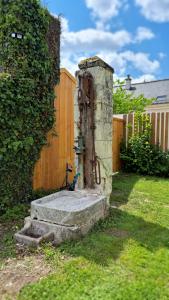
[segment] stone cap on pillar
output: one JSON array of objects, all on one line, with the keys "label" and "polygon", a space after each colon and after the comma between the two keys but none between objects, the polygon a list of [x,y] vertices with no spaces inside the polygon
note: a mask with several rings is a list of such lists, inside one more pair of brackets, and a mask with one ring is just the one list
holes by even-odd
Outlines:
[{"label": "stone cap on pillar", "polygon": [[89,58],[81,61],[78,66],[79,66],[80,71],[81,70],[93,67],[101,66],[100,67],[108,69],[113,73],[114,73],[114,69],[108,64],[100,58],[98,56],[94,56],[94,57]]}]

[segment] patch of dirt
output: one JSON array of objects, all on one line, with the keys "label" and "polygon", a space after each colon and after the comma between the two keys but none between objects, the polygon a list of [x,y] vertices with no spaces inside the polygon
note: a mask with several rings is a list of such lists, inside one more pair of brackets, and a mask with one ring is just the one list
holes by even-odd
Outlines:
[{"label": "patch of dirt", "polygon": [[15,300],[21,288],[30,283],[33,283],[46,276],[52,271],[50,266],[45,263],[44,256],[42,255],[36,255],[32,256],[27,256],[20,259],[16,259],[12,258],[13,259],[8,259],[3,266],[0,271],[0,294],[1,300],[5,300],[8,295],[8,299],[10,299]]},{"label": "patch of dirt", "polygon": [[120,238],[125,238],[129,236],[129,233],[127,231],[118,229],[116,228],[112,228],[105,231],[106,234]]}]

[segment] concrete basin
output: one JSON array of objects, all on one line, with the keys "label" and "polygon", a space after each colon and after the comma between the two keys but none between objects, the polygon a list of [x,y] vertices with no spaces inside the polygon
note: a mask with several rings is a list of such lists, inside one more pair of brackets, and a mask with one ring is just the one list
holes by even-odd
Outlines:
[{"label": "concrete basin", "polygon": [[33,201],[31,205],[31,218],[52,223],[70,226],[79,225],[83,225],[89,222],[89,220],[95,222],[100,218],[104,217],[106,208],[107,206],[105,197],[86,191],[78,191],[74,192],[66,191],[63,191],[56,193],[40,199]]},{"label": "concrete basin", "polygon": [[82,190],[73,192],[67,191],[62,191],[34,201],[31,204],[31,216],[26,218],[25,219],[25,227],[15,234],[16,241],[21,244],[37,246],[44,241],[51,241],[53,244],[58,245],[66,241],[78,239],[86,234],[98,220],[105,218],[108,208],[106,197],[100,195],[93,191]]}]

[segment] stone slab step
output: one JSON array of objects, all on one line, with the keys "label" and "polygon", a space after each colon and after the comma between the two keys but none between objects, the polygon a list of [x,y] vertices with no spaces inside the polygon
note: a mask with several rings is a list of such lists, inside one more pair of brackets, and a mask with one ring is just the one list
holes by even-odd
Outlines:
[{"label": "stone slab step", "polygon": [[59,245],[64,242],[67,241],[71,240],[75,240],[81,237],[82,235],[80,228],[76,226],[70,226],[72,227],[58,225],[49,223],[43,221],[33,220],[29,217],[25,218],[25,227],[15,234],[15,239],[17,243],[22,244],[28,246],[35,246],[35,247],[39,246],[42,242],[49,241],[53,243],[55,245]]}]

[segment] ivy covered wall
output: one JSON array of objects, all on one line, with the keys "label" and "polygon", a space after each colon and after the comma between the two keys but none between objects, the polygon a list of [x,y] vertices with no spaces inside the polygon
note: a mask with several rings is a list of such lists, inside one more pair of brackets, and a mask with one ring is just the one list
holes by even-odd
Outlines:
[{"label": "ivy covered wall", "polygon": [[[42,147],[46,142],[46,134],[52,128],[54,121],[54,105],[53,107],[54,96],[53,87],[59,81],[60,43],[60,24],[59,20],[51,16],[48,11],[40,6],[40,1],[36,0],[0,0],[0,84],[0,214],[7,208],[22,201],[26,201],[30,196],[32,192],[32,181],[34,166],[39,156]],[[18,33],[23,38],[16,38]]]}]

